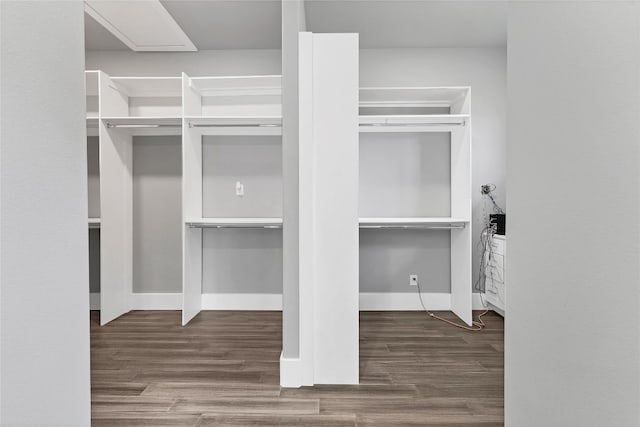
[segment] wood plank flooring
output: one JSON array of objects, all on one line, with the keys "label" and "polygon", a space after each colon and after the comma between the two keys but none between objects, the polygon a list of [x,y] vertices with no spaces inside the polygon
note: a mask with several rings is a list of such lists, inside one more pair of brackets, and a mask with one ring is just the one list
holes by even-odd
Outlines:
[{"label": "wood plank flooring", "polygon": [[[420,312],[364,312],[360,314],[360,362],[361,384],[357,386],[320,386],[296,389],[279,389],[279,359],[281,348],[281,312],[202,312],[186,327],[180,327],[180,313],[169,311],[133,311],[103,327],[99,326],[97,311],[91,314],[92,426],[449,426],[503,426],[503,319],[493,313],[485,316],[487,327],[482,333],[465,331],[430,318]],[[453,320],[451,313],[440,313]]]}]

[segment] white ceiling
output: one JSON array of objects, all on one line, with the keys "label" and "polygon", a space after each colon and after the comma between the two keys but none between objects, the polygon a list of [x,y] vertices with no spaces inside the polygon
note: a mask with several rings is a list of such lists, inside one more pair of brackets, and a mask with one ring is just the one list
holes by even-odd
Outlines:
[{"label": "white ceiling", "polygon": [[507,35],[507,1],[460,1],[454,0],[442,1],[420,0],[305,0],[307,30],[314,32],[360,32],[360,48],[430,47],[481,47],[506,46]]},{"label": "white ceiling", "polygon": [[[359,32],[361,48],[410,47],[477,47],[506,46],[507,7],[506,1],[412,0],[305,0],[307,31],[320,32]],[[279,49],[281,45],[281,0],[161,0],[164,6],[199,50],[218,49]],[[85,13],[85,45],[88,50],[129,50],[126,46]]]}]

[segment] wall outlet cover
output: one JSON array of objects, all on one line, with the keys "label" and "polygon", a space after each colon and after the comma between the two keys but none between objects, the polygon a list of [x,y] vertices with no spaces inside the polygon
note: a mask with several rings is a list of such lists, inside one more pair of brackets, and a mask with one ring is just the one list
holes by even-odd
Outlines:
[{"label": "wall outlet cover", "polygon": [[244,186],[241,182],[237,181],[236,184],[235,188],[236,196],[242,197],[243,195],[244,197]]}]

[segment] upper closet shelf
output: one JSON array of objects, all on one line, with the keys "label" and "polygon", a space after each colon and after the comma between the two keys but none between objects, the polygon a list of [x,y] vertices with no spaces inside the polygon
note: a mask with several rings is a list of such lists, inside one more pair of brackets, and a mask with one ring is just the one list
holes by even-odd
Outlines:
[{"label": "upper closet shelf", "polygon": [[417,108],[421,107],[434,108],[451,108],[450,114],[468,114],[468,103],[470,92],[470,87],[382,87],[378,88],[370,87],[364,87],[359,89],[359,102],[361,108],[387,107],[390,108]]},{"label": "upper closet shelf", "polygon": [[180,77],[111,77],[111,87],[127,97],[182,97],[182,86]]},{"label": "upper closet shelf", "polygon": [[262,228],[273,229],[282,228],[283,221],[282,218],[196,218],[192,219],[187,219],[185,222],[188,227],[195,228]]},{"label": "upper closet shelf", "polygon": [[193,77],[189,78],[189,87],[203,96],[208,97],[222,96],[226,97],[239,96],[248,96],[281,95],[282,79],[280,75],[268,75],[266,76],[237,76],[215,77]]},{"label": "upper closet shelf", "polygon": [[396,218],[368,217],[359,219],[359,224],[360,228],[386,229],[413,229],[417,228],[434,229],[458,229],[465,228],[469,221],[469,219],[441,217],[398,217]]},{"label": "upper closet shelf", "polygon": [[88,221],[88,227],[91,229],[96,228],[100,228],[101,224],[101,219],[99,218],[89,218]]},{"label": "upper closet shelf", "polygon": [[257,76],[209,77],[190,77],[183,74],[184,110],[185,117],[280,117],[282,113],[282,89],[281,76],[277,75]]}]

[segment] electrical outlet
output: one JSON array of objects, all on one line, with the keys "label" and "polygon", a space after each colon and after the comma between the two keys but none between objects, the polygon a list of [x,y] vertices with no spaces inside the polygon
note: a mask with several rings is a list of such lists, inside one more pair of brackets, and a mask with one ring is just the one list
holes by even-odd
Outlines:
[{"label": "electrical outlet", "polygon": [[418,276],[417,274],[414,274],[410,275],[410,280],[409,285],[412,286],[418,286]]},{"label": "electrical outlet", "polygon": [[244,196],[244,186],[240,181],[236,182],[235,188],[236,196],[237,196],[241,197]]}]

